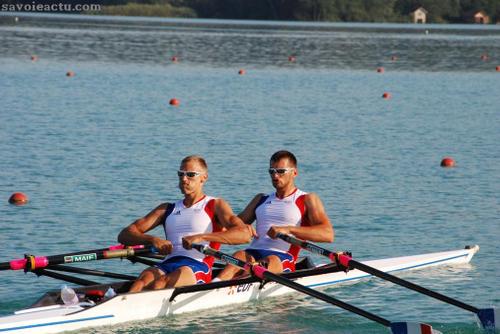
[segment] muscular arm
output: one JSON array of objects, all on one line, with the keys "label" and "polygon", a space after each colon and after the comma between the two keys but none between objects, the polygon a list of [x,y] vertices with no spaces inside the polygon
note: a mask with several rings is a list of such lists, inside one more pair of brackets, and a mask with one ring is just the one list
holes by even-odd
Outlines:
[{"label": "muscular arm", "polygon": [[271,238],[275,238],[278,232],[291,234],[301,239],[317,242],[333,242],[334,238],[334,231],[320,198],[314,193],[310,193],[306,195],[304,203],[305,203],[306,213],[308,219],[310,223],[310,226],[272,226],[268,232],[268,234]]},{"label": "muscular arm", "polygon": [[137,220],[121,231],[118,236],[118,242],[119,242],[125,245],[148,244],[152,245],[159,250],[160,253],[167,254],[171,251],[172,247],[171,243],[168,241],[158,237],[146,234],[149,231],[162,224],[168,203],[163,203],[154,209],[145,216]]},{"label": "muscular arm", "polygon": [[244,224],[240,218],[234,214],[228,203],[221,199],[217,199],[215,203],[215,216],[217,221],[224,230],[219,232],[206,233],[189,236],[183,238],[183,246],[188,249],[190,249],[192,243],[196,243],[201,241],[216,242],[233,245],[247,243],[251,240],[253,233],[252,234],[253,229],[249,226]]},{"label": "muscular arm", "polygon": [[246,224],[252,224],[256,219],[255,210],[259,202],[264,194],[257,194],[250,202],[241,213],[238,214],[238,217]]}]

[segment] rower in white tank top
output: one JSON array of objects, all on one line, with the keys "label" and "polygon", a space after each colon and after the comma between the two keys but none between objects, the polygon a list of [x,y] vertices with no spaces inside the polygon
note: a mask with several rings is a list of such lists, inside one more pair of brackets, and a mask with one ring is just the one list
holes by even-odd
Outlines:
[{"label": "rower in white tank top", "polygon": [[[214,212],[215,198],[210,196],[205,196],[190,207],[185,207],[182,200],[177,201],[167,209],[164,227],[166,238],[172,243],[173,247],[172,252],[164,259],[166,260],[176,256],[184,256],[192,258],[196,260],[205,262],[211,267],[213,263],[213,257],[206,257],[201,253],[193,249],[187,251],[182,245],[182,238],[186,236],[204,233],[216,232],[221,230],[215,220]],[[216,249],[220,249],[220,244],[211,242],[209,246]]]},{"label": "rower in white tank top", "polygon": [[296,188],[293,193],[282,199],[278,198],[274,192],[270,194],[262,196],[255,209],[256,223],[256,230],[259,237],[253,240],[248,249],[260,249],[276,251],[286,253],[290,253],[296,261],[299,249],[279,239],[273,239],[268,236],[267,233],[271,226],[302,226],[309,225],[305,213],[305,207],[304,200],[307,193]]}]

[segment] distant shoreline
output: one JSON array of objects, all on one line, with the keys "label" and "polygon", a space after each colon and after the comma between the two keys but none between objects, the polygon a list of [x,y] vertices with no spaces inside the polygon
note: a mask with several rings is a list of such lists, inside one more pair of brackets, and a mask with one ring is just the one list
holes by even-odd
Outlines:
[{"label": "distant shoreline", "polygon": [[[111,21],[121,22],[125,21],[130,22],[164,23],[169,24],[194,26],[208,24],[215,27],[225,28],[223,27],[236,24],[243,27],[246,26],[251,27],[256,26],[280,28],[286,26],[291,28],[298,27],[303,28],[312,27],[330,29],[357,28],[362,30],[375,28],[392,30],[395,29],[402,29],[401,33],[415,31],[430,30],[434,31],[439,30],[445,31],[459,29],[465,29],[475,31],[486,31],[495,32],[500,31],[500,25],[490,24],[442,23],[436,23],[416,24],[405,22],[342,22],[309,21],[269,20],[251,20],[229,19],[199,18],[163,17],[145,16],[129,16],[107,15],[92,15],[81,13],[52,13],[46,12],[42,13],[26,12],[0,12],[0,21],[10,20],[14,23],[20,24],[24,22],[42,19],[67,21],[80,20]],[[15,21],[16,16],[18,21]]]},{"label": "distant shoreline", "polygon": [[354,2],[350,0],[339,0],[328,2],[308,2],[292,4],[285,4],[279,1],[240,0],[205,2],[186,0],[180,2],[164,0],[150,0],[148,4],[122,0],[107,0],[89,4],[68,3],[62,2],[55,6],[44,0],[29,1],[21,0],[5,0],[0,6],[0,13],[17,12],[72,14],[77,14],[103,16],[119,16],[173,18],[191,18],[225,20],[287,21],[300,22],[357,23],[355,22],[374,23],[456,24],[466,24],[491,25],[500,24],[500,0],[494,0],[489,4],[484,4],[480,8],[478,4],[470,5],[444,0],[438,1],[434,4],[428,3],[429,8],[415,7],[411,0],[401,0],[396,3],[378,4],[365,0]]}]

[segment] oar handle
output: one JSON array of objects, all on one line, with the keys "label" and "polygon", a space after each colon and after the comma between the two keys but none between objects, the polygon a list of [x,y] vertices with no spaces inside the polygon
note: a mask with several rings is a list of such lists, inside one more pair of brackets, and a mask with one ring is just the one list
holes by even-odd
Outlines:
[{"label": "oar handle", "polygon": [[[225,262],[233,265],[237,267],[241,268],[245,270],[251,269],[251,265],[245,262],[234,257],[214,249],[202,244],[193,243],[191,247],[206,255],[215,257]],[[261,278],[260,276],[257,277]]]},{"label": "oar handle", "polygon": [[323,256],[327,257],[334,263],[342,265],[343,267],[348,268],[347,263],[340,258],[340,255],[349,254],[348,252],[333,252],[321,247],[306,241],[297,238],[291,235],[278,232],[276,237],[285,241],[291,244],[298,246],[311,252]]}]

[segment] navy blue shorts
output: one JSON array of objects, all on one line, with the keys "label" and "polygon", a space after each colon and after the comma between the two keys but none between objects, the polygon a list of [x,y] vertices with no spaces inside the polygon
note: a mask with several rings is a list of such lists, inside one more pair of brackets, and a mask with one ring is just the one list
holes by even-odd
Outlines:
[{"label": "navy blue shorts", "polygon": [[186,266],[192,269],[196,279],[197,284],[205,283],[209,283],[211,280],[211,271],[208,265],[204,262],[199,261],[189,257],[183,256],[174,256],[154,266],[167,274],[175,271],[181,267]]},{"label": "navy blue shorts", "polygon": [[261,249],[246,249],[245,252],[252,256],[257,262],[271,255],[277,256],[281,261],[283,268],[283,272],[291,272],[295,271],[295,265],[293,257],[291,254],[277,251]]}]

